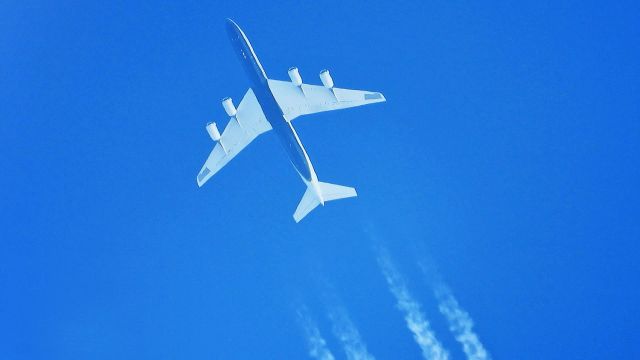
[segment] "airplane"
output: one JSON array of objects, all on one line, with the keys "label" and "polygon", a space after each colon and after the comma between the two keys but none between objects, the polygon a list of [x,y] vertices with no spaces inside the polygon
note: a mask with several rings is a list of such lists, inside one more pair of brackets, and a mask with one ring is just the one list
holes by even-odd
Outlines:
[{"label": "airplane", "polygon": [[269,79],[244,32],[232,19],[226,19],[226,29],[231,43],[252,85],[247,91],[236,109],[231,98],[227,97],[222,100],[223,107],[230,120],[221,135],[215,122],[208,123],[205,128],[216,145],[197,176],[197,183],[199,188],[223,167],[260,134],[273,130],[278,137],[292,164],[304,182],[307,188],[293,216],[296,224],[319,205],[324,206],[325,202],[358,196],[354,188],[319,181],[309,157],[292,123],[294,119],[304,115],[359,106],[386,101],[385,97],[379,92],[352,90],[334,87],[334,82],[328,70],[322,70],[319,75],[323,86],[304,84],[296,66],[288,69],[289,81],[284,81]]}]

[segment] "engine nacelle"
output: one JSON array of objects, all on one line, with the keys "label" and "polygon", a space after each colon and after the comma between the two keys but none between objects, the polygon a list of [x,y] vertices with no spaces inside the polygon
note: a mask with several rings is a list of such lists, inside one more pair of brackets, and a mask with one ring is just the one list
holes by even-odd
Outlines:
[{"label": "engine nacelle", "polygon": [[319,75],[323,85],[327,88],[332,89],[334,86],[334,84],[330,74],[328,70],[324,69],[326,70],[322,70]]},{"label": "engine nacelle", "polygon": [[237,110],[233,103],[232,99],[229,97],[227,97],[222,100],[222,104],[224,109],[228,116],[233,117],[237,114]]},{"label": "engine nacelle", "polygon": [[212,140],[218,142],[221,138],[221,136],[219,131],[215,122],[211,122],[206,125],[206,129],[208,133]]},{"label": "engine nacelle", "polygon": [[288,73],[292,83],[296,86],[298,86],[298,87],[302,85],[302,79],[300,75],[297,67],[291,67],[290,69],[289,67]]}]

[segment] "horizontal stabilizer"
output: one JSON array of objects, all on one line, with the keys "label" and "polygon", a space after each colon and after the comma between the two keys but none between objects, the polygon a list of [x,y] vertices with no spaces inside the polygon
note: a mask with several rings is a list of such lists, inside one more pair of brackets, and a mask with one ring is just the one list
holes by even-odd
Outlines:
[{"label": "horizontal stabilizer", "polygon": [[321,195],[323,201],[329,201],[358,196],[357,195],[356,190],[350,187],[321,182],[319,182],[320,191]]},{"label": "horizontal stabilizer", "polygon": [[308,214],[319,205],[324,205],[324,202],[357,196],[356,190],[350,187],[344,186],[321,182],[309,183],[309,184],[293,216],[296,222],[300,221]]},{"label": "horizontal stabilizer", "polygon": [[299,204],[293,216],[296,223],[298,222],[319,205],[320,201],[315,193],[315,191],[310,185],[304,194],[302,199]]}]

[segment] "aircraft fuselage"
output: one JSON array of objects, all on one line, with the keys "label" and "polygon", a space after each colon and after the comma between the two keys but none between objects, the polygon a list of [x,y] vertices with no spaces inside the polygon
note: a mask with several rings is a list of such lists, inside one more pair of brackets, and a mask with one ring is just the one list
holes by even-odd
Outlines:
[{"label": "aircraft fuselage", "polygon": [[270,124],[273,130],[277,135],[291,162],[304,181],[310,183],[317,182],[317,177],[309,158],[296,132],[291,123],[287,121],[268,84],[268,78],[247,37],[237,24],[231,20],[227,18],[227,33],[234,49],[246,73],[252,84],[252,88],[267,120]]}]

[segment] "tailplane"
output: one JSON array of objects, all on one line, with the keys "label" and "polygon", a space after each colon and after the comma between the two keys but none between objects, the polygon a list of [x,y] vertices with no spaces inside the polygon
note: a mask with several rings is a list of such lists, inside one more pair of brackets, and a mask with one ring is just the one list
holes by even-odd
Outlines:
[{"label": "tailplane", "polygon": [[324,202],[357,196],[356,190],[350,187],[344,186],[321,182],[313,182],[308,184],[308,187],[293,216],[295,221],[298,222],[304,218],[308,214],[319,205],[324,205]]}]

